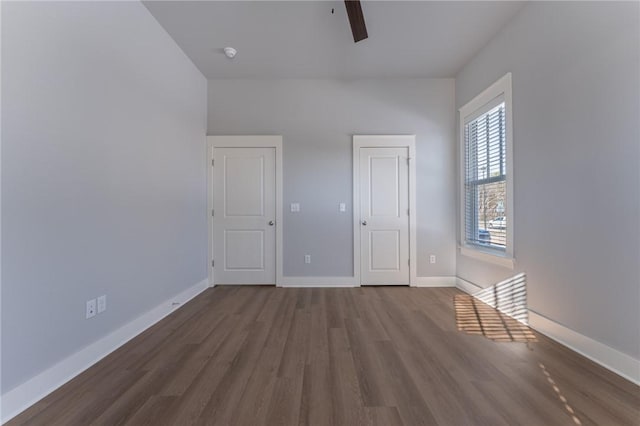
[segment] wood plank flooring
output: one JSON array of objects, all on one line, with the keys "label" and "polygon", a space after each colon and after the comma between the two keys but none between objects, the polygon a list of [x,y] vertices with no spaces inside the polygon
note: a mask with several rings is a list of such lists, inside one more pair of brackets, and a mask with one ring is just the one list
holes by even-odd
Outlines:
[{"label": "wood plank flooring", "polygon": [[8,425],[348,425],[494,425],[640,425],[640,388],[536,332],[534,342],[499,342],[457,330],[453,297],[462,293],[455,289],[391,287],[339,289],[287,289],[268,287],[220,287],[207,291],[11,421]]}]

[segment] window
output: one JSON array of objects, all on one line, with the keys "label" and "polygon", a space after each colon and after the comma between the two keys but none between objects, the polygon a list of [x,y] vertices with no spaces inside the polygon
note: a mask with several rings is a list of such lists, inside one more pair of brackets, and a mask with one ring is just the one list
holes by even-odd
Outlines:
[{"label": "window", "polygon": [[[463,254],[494,261],[493,257],[508,259],[513,258],[513,215],[511,131],[511,76],[508,74],[460,109],[461,159],[462,178],[461,187],[461,218],[462,250]],[[506,266],[512,266],[513,262],[496,261]],[[473,252],[482,254],[477,256]]]}]

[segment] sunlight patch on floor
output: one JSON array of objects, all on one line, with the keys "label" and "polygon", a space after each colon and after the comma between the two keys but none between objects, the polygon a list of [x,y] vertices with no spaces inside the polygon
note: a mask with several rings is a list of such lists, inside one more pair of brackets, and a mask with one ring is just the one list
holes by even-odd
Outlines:
[{"label": "sunlight patch on floor", "polygon": [[503,313],[470,295],[463,294],[454,296],[454,302],[456,318],[456,322],[458,330],[469,334],[481,335],[495,341],[504,342],[533,342],[537,341],[536,337],[532,330],[525,324]]},{"label": "sunlight patch on floor", "polygon": [[540,363],[539,362],[539,366],[559,399],[564,406],[568,413],[572,418],[573,422],[577,425],[582,425],[581,421],[576,415],[574,409],[569,405],[567,400],[565,396],[561,392],[559,388],[547,370],[544,364]]}]

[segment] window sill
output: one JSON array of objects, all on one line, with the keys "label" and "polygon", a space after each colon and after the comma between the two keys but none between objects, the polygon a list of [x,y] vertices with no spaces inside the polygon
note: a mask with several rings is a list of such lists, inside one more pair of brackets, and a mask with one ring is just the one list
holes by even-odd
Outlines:
[{"label": "window sill", "polygon": [[511,257],[501,255],[483,251],[474,247],[463,246],[459,248],[462,255],[468,257],[483,261],[488,263],[492,263],[503,267],[512,270],[515,268],[515,259]]}]

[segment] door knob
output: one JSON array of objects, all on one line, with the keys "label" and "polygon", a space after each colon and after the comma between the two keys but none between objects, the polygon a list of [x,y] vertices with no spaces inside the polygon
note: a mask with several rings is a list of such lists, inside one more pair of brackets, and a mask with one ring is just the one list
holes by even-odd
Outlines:
[{"label": "door knob", "polygon": [[362,225],[365,226],[367,225],[367,221],[365,220],[366,221],[362,221]]},{"label": "door knob", "polygon": [[268,225],[269,223],[269,226],[274,226],[274,221],[269,221]]}]

